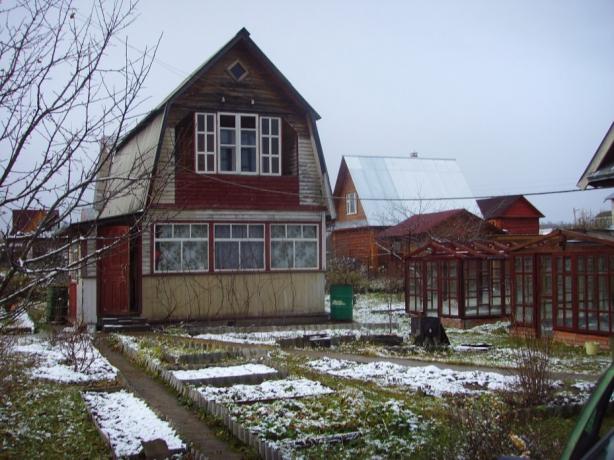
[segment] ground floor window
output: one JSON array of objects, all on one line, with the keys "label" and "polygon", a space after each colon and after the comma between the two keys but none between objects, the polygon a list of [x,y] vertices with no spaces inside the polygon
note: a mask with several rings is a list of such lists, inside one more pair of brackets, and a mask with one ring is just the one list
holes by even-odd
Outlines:
[{"label": "ground floor window", "polygon": [[264,224],[215,224],[214,229],[215,255],[215,270],[261,270],[265,268],[264,263]]},{"label": "ground floor window", "polygon": [[208,224],[156,224],[154,229],[155,247],[155,272],[173,272],[204,271],[208,270]]},{"label": "ground floor window", "polygon": [[271,224],[271,269],[318,269],[318,229],[317,225],[293,224]]}]

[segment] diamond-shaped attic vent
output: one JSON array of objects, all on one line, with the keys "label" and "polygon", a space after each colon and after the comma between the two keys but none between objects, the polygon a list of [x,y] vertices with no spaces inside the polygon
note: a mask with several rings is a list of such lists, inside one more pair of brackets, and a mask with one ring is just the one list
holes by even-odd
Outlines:
[{"label": "diamond-shaped attic vent", "polygon": [[242,80],[247,74],[247,71],[241,63],[237,61],[228,68],[229,71],[232,76],[238,81]]}]

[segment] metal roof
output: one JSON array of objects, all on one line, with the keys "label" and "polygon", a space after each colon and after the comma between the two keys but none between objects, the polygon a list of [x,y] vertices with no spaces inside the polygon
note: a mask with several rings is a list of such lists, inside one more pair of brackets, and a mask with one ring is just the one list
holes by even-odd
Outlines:
[{"label": "metal roof", "polygon": [[482,216],[475,199],[461,197],[472,197],[473,195],[455,159],[378,156],[343,156],[367,219],[369,225],[392,225],[412,215],[430,213],[463,208],[478,216]]}]

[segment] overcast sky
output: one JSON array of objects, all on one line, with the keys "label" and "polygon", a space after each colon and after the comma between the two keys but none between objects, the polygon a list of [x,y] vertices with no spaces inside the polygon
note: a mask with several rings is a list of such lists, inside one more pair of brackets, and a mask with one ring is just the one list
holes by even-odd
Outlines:
[{"label": "overcast sky", "polygon": [[[147,0],[140,3],[140,16],[128,32],[130,42],[140,48],[163,36],[146,90],[152,109],[191,72],[231,39],[242,26],[248,28],[252,38],[322,117],[318,126],[333,187],[343,154],[382,155],[404,155],[416,150],[423,157],[456,158],[475,195],[495,195],[573,189],[614,118],[614,0],[407,1],[186,1],[176,2]],[[574,209],[610,209],[603,199],[612,189],[543,197],[529,198],[551,221],[572,221]]]}]

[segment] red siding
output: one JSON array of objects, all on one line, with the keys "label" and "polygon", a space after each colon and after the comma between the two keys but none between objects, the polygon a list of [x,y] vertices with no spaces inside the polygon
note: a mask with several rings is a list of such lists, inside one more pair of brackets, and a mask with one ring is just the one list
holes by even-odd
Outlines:
[{"label": "red siding", "polygon": [[488,221],[497,227],[506,231],[511,234],[539,234],[539,218],[511,218],[492,219]]}]

